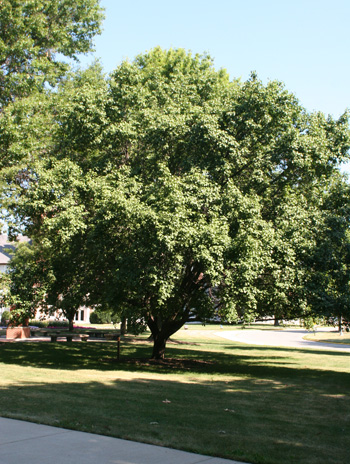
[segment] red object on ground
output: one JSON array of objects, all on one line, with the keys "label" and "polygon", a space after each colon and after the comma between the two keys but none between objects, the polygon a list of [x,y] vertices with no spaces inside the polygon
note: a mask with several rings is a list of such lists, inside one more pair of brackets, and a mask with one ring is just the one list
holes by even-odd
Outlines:
[{"label": "red object on ground", "polygon": [[6,331],[6,338],[14,339],[23,338],[30,338],[30,328],[28,327],[8,327]]}]

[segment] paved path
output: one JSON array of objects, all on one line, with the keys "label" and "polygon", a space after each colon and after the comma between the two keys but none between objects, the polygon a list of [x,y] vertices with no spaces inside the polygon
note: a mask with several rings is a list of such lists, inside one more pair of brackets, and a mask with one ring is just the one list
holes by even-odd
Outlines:
[{"label": "paved path", "polygon": [[24,462],[28,464],[74,464],[78,463],[89,464],[99,463],[104,464],[243,464],[236,461],[210,457],[166,448],[103,436],[69,430],[5,418],[0,418],[0,464],[18,464]]},{"label": "paved path", "polygon": [[302,329],[269,330],[242,329],[242,330],[216,332],[215,335],[234,341],[248,344],[270,346],[291,347],[321,350],[343,351],[350,352],[350,345],[344,345],[303,340],[303,338],[308,332]]}]

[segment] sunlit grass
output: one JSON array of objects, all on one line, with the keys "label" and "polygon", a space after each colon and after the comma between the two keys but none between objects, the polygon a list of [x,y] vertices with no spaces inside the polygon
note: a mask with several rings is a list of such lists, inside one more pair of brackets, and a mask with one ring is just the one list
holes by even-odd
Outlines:
[{"label": "sunlit grass", "polygon": [[[221,327],[191,327],[173,336],[167,347],[167,356],[173,363],[159,365],[147,362],[152,346],[145,335],[138,337],[129,336],[122,340],[121,361],[116,362],[117,346],[114,342],[68,343],[16,343],[0,344],[1,393],[0,398],[0,415],[69,428],[141,441],[254,463],[335,463],[348,463],[350,403],[349,398],[350,377],[349,354],[343,353],[243,345],[219,338],[215,334]],[[176,359],[186,360],[187,364],[177,364]]]},{"label": "sunlit grass", "polygon": [[341,335],[339,332],[334,330],[335,331],[329,332],[317,332],[308,334],[304,337],[303,338],[307,340],[308,340],[331,343],[342,344],[346,344],[350,345],[350,334],[349,332],[345,332]]}]

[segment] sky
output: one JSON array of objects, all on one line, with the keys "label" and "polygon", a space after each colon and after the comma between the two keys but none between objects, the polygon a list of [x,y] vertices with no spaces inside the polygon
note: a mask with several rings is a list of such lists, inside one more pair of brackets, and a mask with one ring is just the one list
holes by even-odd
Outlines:
[{"label": "sky", "polygon": [[105,19],[102,34],[95,39],[95,52],[80,59],[83,67],[98,57],[106,73],[112,72],[124,59],[132,60],[138,55],[159,45],[164,49],[183,48],[194,53],[209,53],[214,60],[215,69],[226,68],[231,78],[248,79],[251,72],[255,71],[265,84],[268,80],[282,81],[287,89],[294,94],[308,111],[320,111],[338,118],[350,105],[350,36],[349,32],[350,0],[151,0],[101,0],[100,4],[105,8]]}]

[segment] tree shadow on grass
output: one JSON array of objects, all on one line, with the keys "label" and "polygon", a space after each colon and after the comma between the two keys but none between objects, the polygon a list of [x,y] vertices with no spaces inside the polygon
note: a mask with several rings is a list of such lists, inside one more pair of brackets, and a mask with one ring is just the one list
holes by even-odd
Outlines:
[{"label": "tree shadow on grass", "polygon": [[[13,343],[0,345],[0,363],[7,364],[57,370],[89,370],[144,373],[163,374],[170,373],[174,374],[246,377],[293,383],[297,382],[301,383],[301,388],[312,388],[317,390],[322,382],[331,383],[336,392],[340,388],[350,388],[350,373],[333,370],[324,368],[320,355],[330,355],[341,360],[344,353],[332,352],[317,352],[308,350],[240,345],[211,343],[196,347],[172,344],[167,347],[167,360],[160,362],[149,360],[152,348],[151,344],[143,342],[139,344],[124,342],[122,346],[120,360],[117,359],[117,345],[113,343],[95,343]],[[304,354],[315,357],[313,363],[303,362],[299,357]],[[217,348],[208,350],[208,346]]]}]

